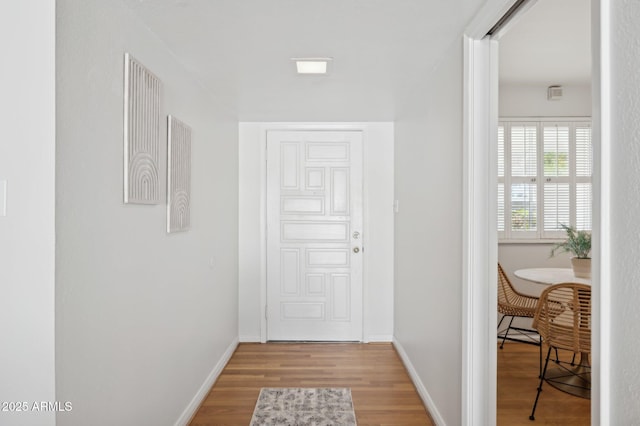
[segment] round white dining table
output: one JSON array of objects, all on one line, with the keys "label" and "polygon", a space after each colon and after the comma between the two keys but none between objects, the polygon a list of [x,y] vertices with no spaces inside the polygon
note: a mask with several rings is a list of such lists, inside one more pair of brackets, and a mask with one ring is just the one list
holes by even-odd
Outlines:
[{"label": "round white dining table", "polygon": [[583,278],[575,277],[571,268],[528,268],[526,269],[520,269],[513,272],[515,276],[524,280],[536,283],[549,285],[567,282],[587,284],[587,285],[591,285],[591,278]]}]

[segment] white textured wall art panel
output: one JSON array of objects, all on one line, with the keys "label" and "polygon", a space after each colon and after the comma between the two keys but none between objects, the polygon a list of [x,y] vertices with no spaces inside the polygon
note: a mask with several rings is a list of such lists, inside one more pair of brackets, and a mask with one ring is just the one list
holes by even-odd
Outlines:
[{"label": "white textured wall art panel", "polygon": [[190,226],[191,169],[191,128],[169,114],[168,121],[168,178],[167,186],[168,190],[167,195],[167,229],[168,233],[188,230]]},{"label": "white textured wall art panel", "polygon": [[124,112],[124,203],[157,204],[161,203],[160,154],[161,144],[161,102],[162,82],[152,73],[127,53],[125,57]]}]

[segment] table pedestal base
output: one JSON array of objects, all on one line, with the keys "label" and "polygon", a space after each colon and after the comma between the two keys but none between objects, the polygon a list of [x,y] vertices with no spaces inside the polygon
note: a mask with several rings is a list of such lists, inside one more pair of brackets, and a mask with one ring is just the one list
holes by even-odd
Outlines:
[{"label": "table pedestal base", "polygon": [[583,354],[580,364],[572,366],[566,367],[555,364],[549,366],[545,375],[545,379],[548,384],[564,392],[590,400],[591,380],[591,368]]}]

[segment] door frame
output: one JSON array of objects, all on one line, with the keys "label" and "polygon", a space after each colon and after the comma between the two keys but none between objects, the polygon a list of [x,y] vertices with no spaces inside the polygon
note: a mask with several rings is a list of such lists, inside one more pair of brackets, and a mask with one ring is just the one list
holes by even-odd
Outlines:
[{"label": "door frame", "polygon": [[498,316],[494,315],[497,296],[497,269],[489,266],[497,264],[497,232],[495,203],[491,203],[496,192],[493,176],[497,173],[492,154],[498,149],[492,136],[497,132],[497,74],[496,70],[497,60],[493,56],[497,49],[497,43],[487,38],[475,38],[465,34],[464,41],[464,63],[463,162],[463,253],[462,266],[463,274],[462,327],[462,425],[496,424],[497,378],[497,356],[494,333]]},{"label": "door frame", "polygon": [[[343,131],[363,131],[363,247],[371,247],[375,245],[376,250],[363,250],[363,319],[363,342],[391,342],[393,338],[393,233],[393,183],[386,190],[373,192],[375,180],[384,179],[385,184],[393,174],[393,145],[394,131],[392,122],[347,122],[343,123],[321,122],[240,122],[240,139],[244,141],[255,140],[259,143],[253,146],[258,147],[260,184],[259,193],[259,206],[256,220],[259,216],[259,249],[245,248],[252,253],[246,255],[242,246],[239,258],[256,259],[247,266],[260,270],[250,274],[250,280],[240,277],[241,292],[246,292],[248,287],[259,289],[259,305],[246,312],[255,312],[260,311],[258,315],[239,312],[245,329],[252,329],[259,322],[259,335],[245,332],[240,335],[240,341],[258,341],[263,343],[267,342],[266,309],[267,294],[266,271],[266,159],[266,135],[268,130]],[[376,226],[376,239],[370,232],[373,220]],[[378,170],[374,175],[370,169],[375,165],[382,168],[382,174]],[[252,149],[245,146],[242,150]]]},{"label": "door frame", "polygon": [[[487,201],[495,199],[495,128],[497,124],[498,74],[497,42],[485,36],[490,28],[506,13],[517,0],[489,0],[480,10],[464,34],[463,197],[463,292],[462,309],[463,315],[461,419],[463,425],[496,424],[496,359],[495,328],[496,324],[495,305],[497,286],[496,268],[489,266],[497,264],[497,236],[495,220],[496,204]],[[592,56],[592,118],[594,151],[593,204],[593,295],[591,424],[608,424],[610,416],[609,348],[610,310],[610,243],[607,231],[610,227],[609,209],[610,167],[610,102],[611,92],[609,44],[611,30],[609,20],[610,0],[591,0]]]},{"label": "door frame", "polygon": [[[265,133],[266,172],[265,215],[265,223],[268,223],[270,211],[275,216],[274,208],[278,211],[278,228],[264,229],[268,236],[265,240],[267,269],[265,292],[265,326],[267,330],[267,340],[273,340],[269,335],[269,310],[273,320],[278,321],[277,314],[278,309],[268,309],[270,289],[273,303],[274,287],[279,285],[274,281],[269,289],[269,275],[274,275],[269,273],[269,254],[273,256],[271,265],[279,263],[275,258],[280,258],[279,253],[269,252],[269,236],[279,235],[281,222],[280,201],[279,195],[269,201],[269,176],[276,181],[276,186],[282,191],[279,178],[283,165],[283,161],[277,148],[284,138],[287,143],[296,143],[303,152],[306,142],[301,142],[297,135],[306,134],[305,140],[330,140],[334,143],[342,143],[349,141],[349,159],[348,200],[355,203],[348,208],[349,224],[346,244],[351,257],[351,250],[355,244],[363,248],[366,244],[367,233],[366,233],[364,212],[365,208],[364,197],[364,131],[360,129],[336,130],[323,129],[319,130],[293,129],[286,130],[269,128]],[[354,261],[350,261],[349,274],[352,285],[349,290],[349,298],[351,309],[352,314],[348,321],[337,320],[331,323],[338,327],[348,323],[351,331],[348,337],[337,336],[330,331],[327,336],[319,338],[315,333],[311,333],[314,337],[309,336],[296,338],[291,336],[275,339],[292,341],[301,340],[323,341],[332,340],[344,342],[363,342],[364,330],[364,250],[360,251]],[[357,230],[363,237],[355,241],[351,236],[352,230]],[[321,160],[319,167],[331,167],[332,160]],[[274,138],[269,146],[270,135],[280,133],[280,138]],[[270,160],[280,163],[277,167],[270,163]],[[300,167],[300,158],[296,158],[296,166]],[[283,243],[279,241],[275,244],[279,249]],[[345,219],[336,222],[330,221],[326,223],[342,223]],[[326,281],[326,288],[331,287],[330,281]],[[330,172],[324,178],[329,179]],[[345,242],[336,242],[342,246]],[[337,167],[344,168],[344,160],[342,165]],[[327,137],[320,135],[326,133]],[[325,314],[329,316],[328,309]],[[327,269],[326,274],[331,273]]]}]

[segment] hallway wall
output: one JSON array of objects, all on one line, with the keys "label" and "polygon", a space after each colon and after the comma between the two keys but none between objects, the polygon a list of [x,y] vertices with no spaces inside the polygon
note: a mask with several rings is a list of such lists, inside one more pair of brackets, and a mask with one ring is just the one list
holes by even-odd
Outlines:
[{"label": "hallway wall", "polygon": [[[0,425],[42,426],[55,424],[55,412],[33,410],[33,402],[55,401],[54,345],[54,283],[55,239],[54,219],[55,173],[55,4],[48,0],[0,2],[0,36],[3,41],[3,61],[0,67],[0,125],[2,132],[0,139],[0,181],[6,181],[6,215],[0,216],[0,321],[2,333],[0,339],[0,402],[27,402],[27,411],[0,411]],[[4,204],[4,194],[0,194],[0,204]]]},{"label": "hallway wall", "polygon": [[[57,425],[127,426],[175,424],[192,402],[207,380],[211,379],[218,362],[236,345],[238,333],[237,259],[237,121],[223,104],[197,82],[166,47],[145,27],[121,1],[88,1],[58,0],[57,5],[57,60],[56,287],[56,399],[73,402],[73,411],[58,414]],[[166,205],[123,205],[123,56],[127,51],[156,74],[164,83],[164,114],[172,114],[192,127],[192,166],[191,229],[186,233],[166,234]]]},{"label": "hallway wall", "polygon": [[640,56],[637,51],[640,44],[640,28],[637,24],[640,19],[640,1],[627,2],[608,2],[605,7],[610,8],[610,16],[602,15],[610,19],[611,33],[610,45],[605,43],[603,56],[610,53],[612,65],[610,70],[603,68],[603,74],[610,72],[611,86],[605,86],[605,90],[610,91],[611,151],[601,157],[606,160],[604,174],[610,174],[610,186],[602,188],[602,198],[611,200],[603,214],[605,224],[611,226],[602,229],[601,235],[596,235],[596,245],[607,244],[610,251],[611,270],[601,278],[610,282],[610,307],[603,303],[602,312],[611,316],[611,328],[603,330],[600,337],[610,357],[610,371],[604,370],[602,375],[611,385],[611,394],[603,395],[602,399],[611,402],[611,412],[605,412],[600,424],[637,424],[640,417],[640,344],[638,337],[640,313],[637,307],[640,302],[640,269],[638,261],[640,254],[640,222],[637,217],[640,206],[640,126],[638,118],[640,114]]},{"label": "hallway wall", "polygon": [[436,421],[452,425],[461,424],[462,260],[462,89],[462,43],[460,38],[450,46],[439,65],[428,77],[429,91],[415,96],[418,103],[412,114],[397,119],[395,130],[395,192],[401,206],[395,220],[395,339],[404,350],[425,390],[438,412],[432,412]]}]

